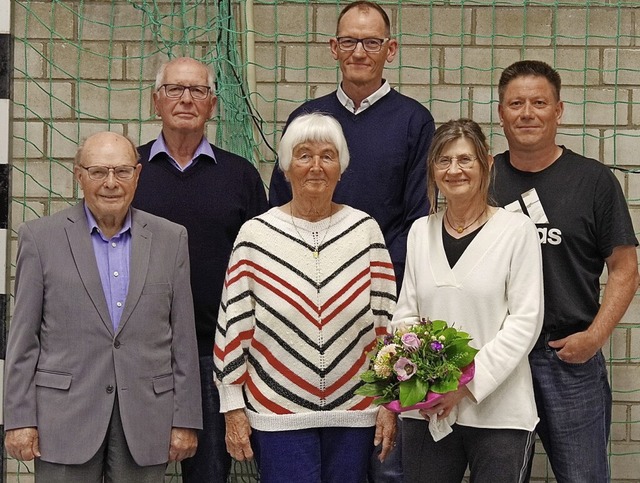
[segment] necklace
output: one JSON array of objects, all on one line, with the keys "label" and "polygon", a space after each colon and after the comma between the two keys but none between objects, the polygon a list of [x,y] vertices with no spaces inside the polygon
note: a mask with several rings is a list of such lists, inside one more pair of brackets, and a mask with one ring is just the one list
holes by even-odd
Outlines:
[{"label": "necklace", "polygon": [[[325,240],[332,223],[332,214],[333,209],[331,207],[328,226],[321,240],[318,243],[318,238],[314,231],[312,234],[314,243],[314,247],[312,251],[313,257],[318,260],[319,256],[319,247],[323,244]],[[306,243],[305,239],[304,239],[294,221],[294,218],[292,212],[292,208],[290,205],[290,212],[291,222],[298,236],[302,241]]]},{"label": "necklace", "polygon": [[448,214],[448,210],[449,209],[445,210],[445,218],[451,229],[455,230],[456,232],[460,234],[462,233],[471,226],[478,221],[485,212],[486,208],[482,210],[482,211],[478,216],[477,218],[472,221],[472,222],[465,226],[464,225],[456,227],[454,227],[449,219]]}]

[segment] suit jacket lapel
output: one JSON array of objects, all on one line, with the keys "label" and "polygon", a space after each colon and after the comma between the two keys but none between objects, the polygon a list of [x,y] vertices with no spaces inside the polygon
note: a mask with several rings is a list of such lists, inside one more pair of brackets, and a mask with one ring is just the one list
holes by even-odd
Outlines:
[{"label": "suit jacket lapel", "polygon": [[104,324],[111,333],[113,333],[113,329],[96,261],[86,216],[84,209],[83,202],[73,207],[68,217],[68,223],[65,228],[68,240],[74,261],[80,277],[85,288]]},{"label": "suit jacket lapel", "polygon": [[125,305],[117,331],[120,332],[130,317],[141,295],[146,279],[149,263],[152,234],[146,227],[146,223],[140,223],[136,214],[136,210],[132,208],[131,237],[131,252],[129,272],[129,283]]}]

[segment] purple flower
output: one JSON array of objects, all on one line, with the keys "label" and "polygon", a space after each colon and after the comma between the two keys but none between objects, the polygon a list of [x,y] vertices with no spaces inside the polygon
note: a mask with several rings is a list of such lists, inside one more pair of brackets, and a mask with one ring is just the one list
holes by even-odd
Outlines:
[{"label": "purple flower", "polygon": [[430,343],[430,348],[435,352],[439,352],[443,350],[444,346],[441,342],[437,341],[434,341]]},{"label": "purple flower", "polygon": [[402,335],[401,339],[404,349],[408,352],[413,352],[417,350],[420,346],[422,342],[419,338],[415,333],[410,332]]},{"label": "purple flower", "polygon": [[384,345],[388,345],[392,343],[393,343],[394,336],[390,334],[386,334],[385,336],[384,334],[383,341]]},{"label": "purple flower", "polygon": [[415,363],[404,357],[400,357],[394,366],[394,370],[396,373],[399,381],[405,381],[411,378],[415,374],[417,367]]}]

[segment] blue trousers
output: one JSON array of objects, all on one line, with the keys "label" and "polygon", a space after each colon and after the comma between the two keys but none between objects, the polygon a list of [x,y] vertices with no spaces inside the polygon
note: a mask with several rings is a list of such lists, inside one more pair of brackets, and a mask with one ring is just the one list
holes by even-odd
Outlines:
[{"label": "blue trousers", "polygon": [[540,420],[536,430],[543,444],[558,483],[603,483],[609,481],[607,446],[610,431],[612,399],[604,358],[601,351],[588,361],[582,364],[570,364],[562,361],[558,358],[556,350],[545,344],[543,348],[535,349],[528,355],[532,371],[537,408]]},{"label": "blue trousers", "polygon": [[191,458],[186,459],[181,462],[182,478],[184,483],[226,483],[228,478],[231,466],[231,458],[226,449],[225,436],[225,424],[224,415],[220,413],[220,404],[219,393],[213,381],[213,356],[203,356],[199,358],[202,394],[203,428],[198,435],[198,447],[195,455]]},{"label": "blue trousers", "polygon": [[365,477],[369,459],[374,448],[373,443],[375,427],[356,428],[330,427],[287,431],[270,432],[253,430],[251,437],[251,442],[259,469],[261,483],[361,483]]}]

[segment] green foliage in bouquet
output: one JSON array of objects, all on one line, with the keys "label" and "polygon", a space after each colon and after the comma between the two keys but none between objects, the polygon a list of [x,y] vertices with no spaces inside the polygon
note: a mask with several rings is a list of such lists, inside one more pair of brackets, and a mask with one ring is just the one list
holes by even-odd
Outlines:
[{"label": "green foliage in bouquet", "polygon": [[379,338],[375,347],[369,355],[371,361],[371,369],[363,372],[360,376],[364,384],[356,390],[356,394],[376,397],[375,404],[384,404],[398,399],[403,407],[411,406],[425,400],[428,392],[443,393],[457,390],[462,373],[462,369],[472,362],[478,350],[468,345],[471,340],[470,335],[451,327],[443,320],[431,321],[423,318],[418,324],[399,328],[393,335],[386,335]]}]

